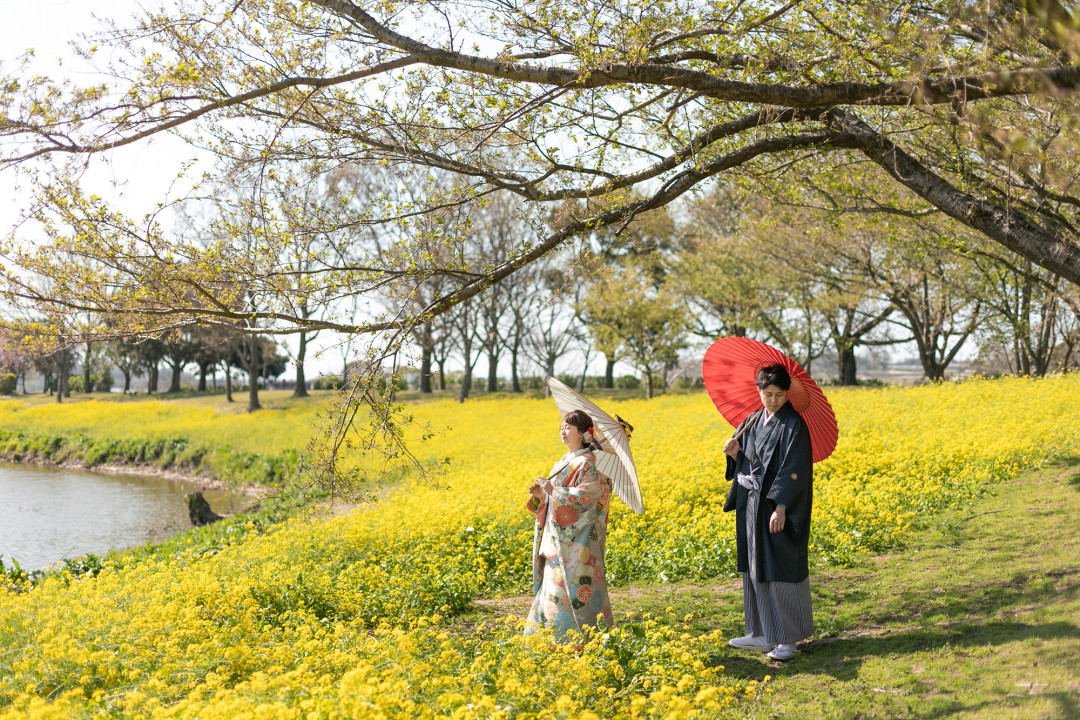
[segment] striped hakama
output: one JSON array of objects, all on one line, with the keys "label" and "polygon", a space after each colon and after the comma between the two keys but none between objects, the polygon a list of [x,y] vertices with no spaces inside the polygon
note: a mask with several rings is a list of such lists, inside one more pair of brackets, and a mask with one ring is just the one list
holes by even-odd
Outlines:
[{"label": "striped hakama", "polygon": [[748,546],[749,572],[743,572],[744,608],[746,634],[757,637],[763,637],[771,644],[794,644],[812,635],[814,631],[809,582],[808,577],[797,583],[759,581],[757,569],[757,532],[759,491],[753,490],[748,493],[745,521],[746,539]]}]

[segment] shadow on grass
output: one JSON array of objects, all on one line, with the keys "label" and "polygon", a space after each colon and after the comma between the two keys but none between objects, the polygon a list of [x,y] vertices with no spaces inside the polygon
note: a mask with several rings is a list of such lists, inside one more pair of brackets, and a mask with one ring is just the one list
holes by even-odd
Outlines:
[{"label": "shadow on grass", "polygon": [[[1064,720],[1075,720],[1080,718],[1080,707],[1075,696],[1067,692],[1041,692],[1024,696],[1013,695],[1008,699],[1012,702],[1019,705],[1029,702],[1051,700],[1058,706],[1058,711],[1048,717],[1060,718]],[[938,711],[922,714],[920,718],[937,718],[953,716],[959,711],[974,714],[981,710],[1004,712],[1000,700],[989,700],[973,703],[959,707],[962,703],[958,703],[953,707],[944,708]],[[1001,718],[1007,716],[998,714]]]},{"label": "shadow on grass", "polygon": [[1075,469],[1068,481],[1075,489],[1080,490],[1080,455],[1077,456],[1069,457],[1064,460],[1064,464],[1069,467]]},{"label": "shadow on grass", "polygon": [[[713,655],[713,663],[724,666],[724,674],[738,679],[763,681],[769,675],[779,678],[826,674],[838,682],[858,681],[863,663],[873,658],[890,658],[918,652],[924,653],[950,649],[995,647],[1026,641],[1051,641],[1080,638],[1080,624],[1066,621],[1032,624],[1016,621],[995,621],[961,626],[916,628],[875,637],[860,637],[832,640],[805,647],[797,657],[785,663],[763,662],[760,655],[729,649]],[[1052,699],[1060,709],[1052,717],[1080,718],[1080,706],[1075,695],[1067,692],[1044,691],[1033,695],[1010,695],[1009,700],[1021,704],[1027,701]],[[924,707],[919,716],[925,719],[951,716],[958,712],[971,713],[1000,703],[1000,698],[994,701],[977,701],[965,706],[959,699],[936,711]]]},{"label": "shadow on grass", "polygon": [[[1080,595],[1080,570],[1069,569],[1062,572],[1070,578],[1066,585],[1049,588],[1044,584],[1015,580],[969,587],[956,605],[949,604],[945,609],[946,617],[963,616],[955,620],[906,628],[876,628],[853,636],[824,639],[802,646],[800,655],[787,663],[763,662],[763,656],[727,648],[713,654],[712,663],[725,666],[725,674],[746,680],[763,680],[766,674],[778,678],[806,675],[827,675],[838,681],[849,682],[859,679],[863,663],[875,659],[886,659],[915,653],[997,647],[1028,641],[1056,641],[1066,639],[1080,639],[1080,622],[1062,621],[1031,623],[1008,616],[1009,610],[1021,611],[1046,604],[1048,592],[1058,600]],[[1076,696],[1068,693],[1042,692],[1037,697],[1052,698],[1059,706],[1059,717],[1080,718],[1080,706]],[[980,709],[980,702],[969,707],[953,708],[922,717],[942,717],[960,710],[971,711]],[[1024,695],[1009,698],[1022,702]],[[893,622],[903,622],[903,618],[892,617]]]}]

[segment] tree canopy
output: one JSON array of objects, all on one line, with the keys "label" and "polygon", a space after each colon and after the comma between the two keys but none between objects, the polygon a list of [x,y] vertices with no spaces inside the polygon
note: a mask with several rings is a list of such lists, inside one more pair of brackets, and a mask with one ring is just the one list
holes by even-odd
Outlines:
[{"label": "tree canopy", "polygon": [[[518,0],[353,3],[348,0],[240,0],[228,4],[178,0],[86,41],[80,51],[112,78],[94,86],[55,81],[15,67],[0,82],[0,162],[30,174],[38,200],[27,212],[46,239],[29,247],[13,234],[2,246],[7,297],[36,307],[130,316],[136,329],[148,331],[204,320],[294,333],[319,327],[402,336],[407,329],[462,302],[578,236],[606,227],[621,231],[637,217],[705,188],[718,175],[768,188],[833,186],[855,166],[872,164],[907,191],[878,198],[872,186],[859,192],[858,209],[899,214],[941,212],[1060,277],[1080,284],[1077,112],[1080,35],[1075,6],[1054,0],[970,2],[665,1],[649,2]],[[219,158],[213,202],[229,187],[233,206],[187,232],[171,231],[150,218],[128,219],[79,187],[79,171],[95,154],[174,132]],[[470,243],[470,209],[500,191],[527,200],[534,233],[484,263],[444,262],[423,247]],[[398,306],[359,320],[301,314],[298,293],[328,301],[348,295],[384,295],[389,286],[416,288],[438,275],[450,280],[424,307]],[[329,187],[336,172],[352,178],[336,195],[302,211],[305,194],[269,192],[271,186],[305,181]],[[338,237],[299,282],[294,272],[298,232]],[[407,264],[385,260],[392,247],[421,248]],[[288,219],[303,215],[302,230]]]}]

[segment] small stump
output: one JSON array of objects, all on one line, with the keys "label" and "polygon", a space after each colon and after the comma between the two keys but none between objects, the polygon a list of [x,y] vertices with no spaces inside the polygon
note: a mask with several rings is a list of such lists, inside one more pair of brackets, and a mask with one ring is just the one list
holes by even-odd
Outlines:
[{"label": "small stump", "polygon": [[189,515],[193,526],[199,526],[206,525],[219,520],[223,518],[223,516],[216,514],[205,499],[201,491],[189,494],[186,497],[189,509]]}]

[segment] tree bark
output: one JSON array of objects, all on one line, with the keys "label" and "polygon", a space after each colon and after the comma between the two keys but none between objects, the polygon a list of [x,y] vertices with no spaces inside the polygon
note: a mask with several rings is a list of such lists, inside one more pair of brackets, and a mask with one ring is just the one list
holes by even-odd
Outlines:
[{"label": "tree bark", "polygon": [[614,389],[615,386],[614,381],[614,375],[615,359],[610,356],[606,356],[604,383],[604,387],[607,389]]},{"label": "tree bark", "polygon": [[302,331],[299,335],[299,345],[296,360],[296,378],[294,391],[292,397],[297,398],[301,398],[309,396],[306,386],[306,382],[304,364],[306,357],[307,333]]},{"label": "tree bark", "polygon": [[459,392],[459,402],[463,403],[468,396],[471,390],[472,380],[472,368],[467,361],[461,381]]},{"label": "tree bark", "polygon": [[259,366],[254,360],[248,370],[249,386],[249,402],[247,410],[249,413],[261,409],[258,394]]},{"label": "tree bark", "polygon": [[232,394],[231,373],[231,367],[227,361],[225,364],[225,375],[224,380],[226,399],[227,403],[233,403],[234,401]]},{"label": "tree bark", "polygon": [[420,371],[420,394],[430,394],[433,392],[432,385],[432,355],[430,347],[424,347],[422,351]]},{"label": "tree bark", "polygon": [[498,357],[496,353],[488,352],[488,369],[486,391],[489,392],[498,392],[498,384],[497,369]]},{"label": "tree bark", "polygon": [[91,362],[92,344],[88,341],[86,344],[86,351],[84,356],[83,369],[84,387],[83,392],[87,394],[91,393],[93,390],[93,385],[91,375]]},{"label": "tree bark", "polygon": [[[248,346],[248,352],[246,357],[248,376],[248,393],[249,401],[247,410],[249,413],[261,409],[258,394],[258,382],[261,372],[261,349],[259,345],[259,336],[249,335],[244,339]],[[245,357],[242,352],[241,358]]]},{"label": "tree bark", "polygon": [[519,358],[521,346],[520,334],[515,332],[515,336],[514,341],[510,349],[511,381],[512,391],[515,393],[523,393],[520,381],[519,367]]},{"label": "tree bark", "polygon": [[976,197],[960,190],[927,168],[857,117],[834,108],[827,114],[827,124],[851,136],[859,150],[900,183],[946,214],[1025,258],[1080,286],[1080,247],[1045,230],[1016,207],[1005,207]]},{"label": "tree bark", "polygon": [[854,348],[848,344],[838,348],[839,364],[838,381],[841,386],[852,386],[857,385],[856,368],[856,360]]}]

